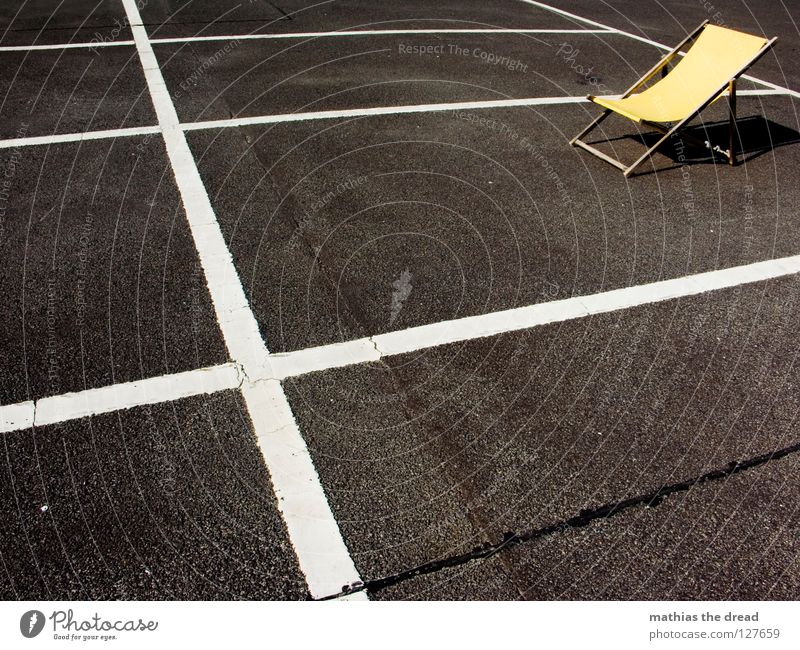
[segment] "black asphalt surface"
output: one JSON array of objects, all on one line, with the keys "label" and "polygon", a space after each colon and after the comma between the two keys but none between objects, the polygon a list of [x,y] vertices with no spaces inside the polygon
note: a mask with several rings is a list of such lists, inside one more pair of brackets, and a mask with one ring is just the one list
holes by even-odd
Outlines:
[{"label": "black asphalt surface", "polygon": [[156,120],[135,49],[130,45],[109,48],[52,50],[1,53],[5,64],[0,68],[0,135],[3,139],[155,125]]},{"label": "black asphalt surface", "polygon": [[58,2],[22,0],[5,0],[0,7],[0,46],[60,44],[70,42],[79,43],[108,40],[128,40],[132,38],[122,3],[103,0],[75,0],[68,2]]},{"label": "black asphalt surface", "polygon": [[[372,599],[797,599],[800,594],[798,559],[798,277],[787,277],[287,379],[283,385],[342,533]],[[586,103],[345,118],[187,131],[187,138],[268,349],[274,352],[298,350],[436,322],[800,254],[798,100],[788,95],[739,96],[741,164],[731,168],[676,140],[630,179],[567,143],[598,111]],[[302,599],[308,596],[241,396],[229,391],[0,435],[0,597],[10,599]],[[0,149],[0,405],[211,366],[229,361],[160,133],[156,135]],[[235,35],[343,30],[504,27],[576,30],[591,26],[521,2],[307,2],[148,0],[140,9],[149,37],[232,36],[220,41],[152,45],[182,122],[312,111],[622,92],[661,56],[661,50],[617,34],[359,36],[309,39],[237,40]],[[157,124],[135,47],[0,52],[0,139]],[[720,1],[712,14],[707,3],[552,0],[564,9],[668,44],[705,19],[781,38],[780,44],[751,73],[798,90],[796,10],[771,3]],[[119,0],[47,1],[0,8],[0,46],[132,38]],[[595,136],[612,138],[603,149],[632,162],[653,137],[623,119],[610,119]],[[727,111],[721,100],[696,120],[695,135],[727,147]],[[520,62],[514,66],[484,63],[481,53]]]},{"label": "black asphalt surface", "polygon": [[[507,532],[520,533],[564,522],[584,511],[633,498],[797,443],[798,380],[796,319],[798,282],[795,277],[669,302],[391,358],[384,363],[334,370],[286,381],[287,391],[347,541],[365,580],[378,580],[416,566],[464,553],[482,544],[499,542]],[[674,550],[681,537],[665,535],[651,551],[657,559]],[[642,598],[634,575],[614,593],[621,598]],[[568,584],[570,598],[597,597],[589,583]],[[794,544],[796,523],[787,522],[785,531],[771,530],[781,544]],[[557,597],[556,586],[532,588],[530,597]],[[796,596],[796,576],[772,595]],[[795,507],[793,496],[776,492],[775,497],[787,507]],[[767,463],[753,476],[771,477]],[[622,533],[626,519],[621,516],[612,529]],[[527,577],[521,571],[517,588],[523,591]],[[712,524],[695,516],[698,528]],[[662,591],[647,597],[667,598]],[[525,544],[515,554],[525,556]]]},{"label": "black asphalt surface", "polygon": [[[639,176],[633,185],[605,163],[569,147],[567,142],[594,114],[588,106],[570,105],[331,120],[188,133],[190,142],[263,332],[274,351],[301,348],[554,299],[587,294],[800,253],[796,217],[799,199],[792,185],[800,155],[798,146],[776,146],[771,153],[755,153],[771,141],[798,142],[795,99],[772,96],[742,98],[739,103],[748,155],[745,163],[731,170],[683,147],[686,164],[661,154],[653,161],[659,172]],[[392,319],[393,284],[407,269],[413,294]],[[641,142],[616,141],[616,155],[632,161],[642,149]],[[724,115],[720,105],[709,111],[709,125]],[[716,128],[711,133],[719,140],[727,132]],[[614,123],[611,137],[624,125]]]},{"label": "black asphalt surface", "polygon": [[376,599],[497,599],[664,600],[793,600],[798,597],[797,568],[800,557],[796,533],[798,522],[796,477],[799,461],[796,456],[771,462],[768,468],[757,468],[668,497],[656,506],[642,504],[608,518],[602,518],[585,527],[568,527],[490,556],[388,585],[373,594]]},{"label": "black asphalt surface", "polygon": [[0,273],[0,302],[4,319],[0,349],[0,403],[10,403],[202,367],[228,360],[161,138],[128,138],[0,150],[6,193]]},{"label": "black asphalt surface", "polygon": [[120,599],[304,599],[307,590],[291,550],[260,453],[250,432],[245,407],[236,393],[227,392],[165,404],[138,408],[2,436],[4,463],[0,491],[3,536],[0,541],[4,570],[0,572],[0,596],[5,599],[61,600]]},{"label": "black asphalt surface", "polygon": [[623,90],[661,56],[654,48],[617,35],[601,34],[489,34],[352,36],[345,39],[320,38],[283,40],[216,41],[159,45],[155,48],[182,121],[186,122],[245,116],[346,109],[356,106],[382,106],[540,97],[584,96],[592,91],[589,81],[566,62],[568,47],[580,51],[583,61],[591,61],[598,72],[595,83]]},{"label": "black asphalt surface", "polygon": [[[792,2],[773,3],[742,0],[716,0],[712,2],[632,2],[628,0],[605,0],[599,3],[592,0],[559,0],[555,5],[564,10],[624,31],[668,45],[679,42],[705,20],[729,28],[751,33],[760,33],[770,38],[777,36],[779,40],[772,51],[760,61],[757,77],[796,90],[800,84],[800,72],[791,62],[797,59],[800,50],[797,37],[797,5]],[[573,26],[580,26],[578,22],[573,22]]]},{"label": "black asphalt surface", "polygon": [[148,26],[148,33],[153,38],[260,33],[309,32],[360,29],[456,29],[502,27],[509,28],[575,29],[573,22],[542,9],[516,2],[494,4],[473,2],[467,7],[457,0],[449,0],[433,3],[417,0],[394,3],[366,3],[359,0],[293,0],[274,2],[265,0],[237,3],[223,9],[215,0],[195,0],[191,2],[176,0],[154,0],[141,10],[142,19]]}]

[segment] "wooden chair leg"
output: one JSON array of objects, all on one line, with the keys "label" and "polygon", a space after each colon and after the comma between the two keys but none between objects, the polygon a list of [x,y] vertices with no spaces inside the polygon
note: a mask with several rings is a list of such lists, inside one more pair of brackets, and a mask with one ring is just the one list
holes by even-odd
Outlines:
[{"label": "wooden chair leg", "polygon": [[570,141],[571,146],[575,146],[579,140],[590,132],[611,114],[613,112],[609,109],[607,109],[596,118],[585,128]]},{"label": "wooden chair leg", "polygon": [[[761,58],[765,53],[771,49],[777,40],[777,37],[773,37],[762,46],[761,50],[736,72],[728,83],[730,115],[729,128],[729,147],[727,152],[718,147],[711,147],[712,152],[716,151],[722,155],[727,155],[729,165],[736,165],[735,141],[736,137],[736,96],[735,85],[736,79]],[[690,114],[671,127],[655,145],[651,147],[631,165],[623,170],[625,177],[630,176],[634,170],[653,154],[663,143],[675,133],[679,131],[726,90],[724,86],[712,94]],[[590,152],[622,168],[622,164],[605,155],[599,155],[599,151],[580,141],[580,138],[590,131],[606,117],[611,110],[607,110],[571,141],[571,144],[580,146]],[[662,64],[658,64],[648,75],[657,73],[661,68]],[[647,79],[643,78],[625,96]]]},{"label": "wooden chair leg", "polygon": [[628,168],[624,170],[624,175],[626,178],[630,176],[636,168],[640,166],[643,162],[653,155],[655,151],[673,135],[673,133],[677,132],[677,128],[674,127],[668,131],[651,147],[632,164]]},{"label": "wooden chair leg", "polygon": [[729,138],[728,161],[731,166],[736,165],[735,138],[736,140],[736,79],[734,78],[729,83]]}]

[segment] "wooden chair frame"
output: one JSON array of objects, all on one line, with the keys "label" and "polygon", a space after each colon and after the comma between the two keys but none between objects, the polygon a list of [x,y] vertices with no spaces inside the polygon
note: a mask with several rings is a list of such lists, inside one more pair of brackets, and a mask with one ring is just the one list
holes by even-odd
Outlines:
[{"label": "wooden chair frame", "polygon": [[[683,137],[693,145],[710,148],[712,153],[723,154],[731,166],[736,164],[735,142],[736,126],[736,80],[764,55],[777,41],[776,36],[765,44],[754,57],[743,66],[721,87],[717,89],[686,117],[669,127],[653,122],[642,120],[641,123],[660,132],[663,136],[633,163],[628,166],[581,140],[615,111],[607,108],[583,130],[569,142],[573,146],[577,146],[620,169],[627,178],[663,144],[683,128],[727,89],[729,106],[729,141],[727,151],[684,133]],[[619,99],[624,99],[649,81],[661,71],[666,74],[666,66],[677,57],[684,46],[698,37],[709,21],[707,19],[629,88]]]}]

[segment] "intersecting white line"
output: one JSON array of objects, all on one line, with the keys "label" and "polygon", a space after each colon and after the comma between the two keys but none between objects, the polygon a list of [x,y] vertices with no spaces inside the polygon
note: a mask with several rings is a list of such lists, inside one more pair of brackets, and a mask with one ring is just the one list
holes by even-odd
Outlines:
[{"label": "intersecting white line", "polygon": [[[452,111],[483,110],[497,108],[506,108],[573,104],[590,102],[585,96],[561,96],[559,97],[542,97],[515,99],[489,100],[376,107],[276,114],[181,123],[181,128],[185,131],[238,127],[256,125],[331,119]],[[781,90],[771,89],[769,90],[745,90],[736,92],[740,96],[784,95],[789,94]]]},{"label": "intersecting white line", "polygon": [[437,29],[393,29],[371,30],[354,30],[280,33],[270,34],[250,34],[244,35],[185,37],[167,37],[150,39],[152,44],[162,44],[190,42],[242,40],[266,40],[309,39],[343,37],[379,36],[394,35],[423,35],[446,34],[454,35],[465,34],[585,34],[617,33],[615,29],[583,29],[491,28]]},{"label": "intersecting white line", "polygon": [[[520,1],[533,6],[547,10],[562,16],[570,18],[601,29],[608,30],[633,39],[656,47],[665,51],[670,51],[674,48],[664,44],[642,36],[601,23],[535,0],[520,0]],[[760,84],[796,97],[800,97],[800,92],[745,74],[740,77],[759,84]]]},{"label": "intersecting white line", "polygon": [[531,305],[474,316],[429,324],[355,340],[280,354],[271,354],[271,377],[281,380],[311,372],[378,360],[383,357],[418,351],[438,346],[528,329],[540,326],[699,294],[800,273],[800,255],[717,270],[651,283]]},{"label": "intersecting white line", "polygon": [[75,392],[15,404],[0,406],[0,434],[36,426],[43,426],[138,406],[161,403],[204,394],[210,394],[224,390],[238,388],[241,384],[242,378],[235,364],[229,363],[215,366]]},{"label": "intersecting white line", "polygon": [[[587,98],[580,96],[564,96],[562,97],[547,97],[424,104],[375,107],[266,115],[180,123],[179,127],[185,131],[224,128],[234,128],[242,126],[343,118],[453,111],[482,110],[545,105],[549,106],[588,103]],[[0,149],[85,141],[91,140],[120,138],[161,133],[161,128],[156,125],[97,131],[91,131],[0,140]],[[761,89],[759,90],[739,90],[737,96],[791,95],[793,93],[778,89]]]},{"label": "intersecting white line", "polygon": [[44,145],[48,145],[71,142],[79,142],[93,140],[123,138],[144,135],[159,134],[162,130],[157,126],[145,126],[141,127],[135,127],[105,130],[78,132],[73,133],[57,134],[0,140],[0,149]]},{"label": "intersecting white line", "polygon": [[255,381],[255,377],[268,362],[269,354],[249,305],[184,133],[180,128],[178,117],[137,8],[137,0],[122,0],[129,22],[177,184],[220,327],[231,357],[245,373],[241,389],[272,482],[278,507],[282,515],[301,570],[305,576],[311,595],[316,598],[339,592],[343,586],[361,581],[325,495],[318,475],[280,383],[276,380]]},{"label": "intersecting white line", "polygon": [[130,46],[134,46],[134,41],[130,40],[122,40],[120,41],[86,42],[59,44],[24,45],[14,46],[0,46],[0,52],[56,50],[71,49],[93,49],[97,47]]},{"label": "intersecting white line", "polygon": [[[321,370],[377,360],[382,357],[657,302],[800,272],[800,255],[585,296],[433,324],[342,343],[281,354],[270,354],[259,332],[183,131],[251,124],[361,116],[584,102],[582,97],[539,98],[372,108],[255,117],[181,124],[133,0],[123,0],[135,40],[114,45],[135,44],[160,125],[156,126],[45,136],[0,141],[0,148],[162,133],[223,336],[234,363],[0,407],[0,432],[47,424],[125,408],[241,387],[295,551],[313,597],[327,596],[360,579],[326,499],[320,481],[280,383],[281,379]],[[572,30],[576,33],[618,33],[668,50],[664,45],[530,0],[523,1],[602,27],[598,30]],[[745,77],[774,90],[741,92],[754,95],[799,93],[763,80]],[[210,37],[206,40],[221,40],[233,37]],[[58,49],[54,46],[40,46],[35,49]],[[533,33],[527,30],[495,31]],[[162,42],[179,42],[175,39],[158,39]]]},{"label": "intersecting white line", "polygon": [[246,377],[236,364],[228,364],[36,400],[0,406],[0,433],[27,428],[33,425],[44,425],[135,406],[162,402],[265,382],[274,382],[319,371],[377,361],[384,357],[418,351],[443,345],[529,329],[544,325],[681,298],[800,273],[800,255],[797,255],[603,292],[434,323],[358,339],[282,353],[271,353],[256,377]]},{"label": "intersecting white line", "polygon": [[[587,34],[616,33],[615,29],[563,29],[529,28],[485,28],[443,29],[420,29],[347,30],[335,31],[301,32],[262,34],[221,35],[149,38],[151,44],[194,43],[220,41],[310,39],[323,38],[397,35],[470,34]],[[117,41],[93,41],[73,43],[6,46],[0,46],[0,52],[76,49],[93,49],[97,47],[128,46],[136,45],[134,40],[121,40]]]}]

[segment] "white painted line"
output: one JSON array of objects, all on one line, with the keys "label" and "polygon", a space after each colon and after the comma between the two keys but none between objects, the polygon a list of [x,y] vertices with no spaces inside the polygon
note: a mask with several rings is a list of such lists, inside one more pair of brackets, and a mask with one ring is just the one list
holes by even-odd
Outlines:
[{"label": "white painted line", "polygon": [[800,273],[800,255],[707,272],[694,275],[522,307],[411,328],[338,344],[305,349],[280,355],[280,362],[272,364],[278,378],[283,379],[311,372],[377,360],[386,356],[408,353],[443,345],[492,336],[603,313],[631,308]]},{"label": "white painted line", "polygon": [[800,98],[800,92],[792,90],[771,82],[745,74],[742,78],[768,87],[778,92],[775,94],[785,94]]},{"label": "white painted line", "polygon": [[350,593],[336,596],[329,601],[334,602],[368,600],[368,597],[365,596],[363,591],[357,591],[359,592]]},{"label": "white painted line", "polygon": [[229,363],[216,366],[161,376],[39,399],[0,407],[0,433],[24,429],[34,426],[44,426],[95,415],[150,404],[155,404],[239,387],[242,380],[235,364]]},{"label": "white painted line", "polygon": [[[665,51],[670,51],[674,48],[658,42],[635,34],[627,31],[618,29],[610,26],[535,0],[520,0],[520,1],[584,23],[600,29],[607,30],[656,47]],[[775,90],[779,90],[786,94],[796,97],[800,97],[800,92],[748,75],[742,75],[742,78],[766,86]]]},{"label": "white painted line", "polygon": [[[55,423],[142,405],[159,403],[241,387],[247,390],[255,404],[266,403],[271,405],[268,412],[255,408],[256,417],[277,416],[257,430],[262,437],[280,429],[281,434],[272,453],[279,457],[287,452],[279,445],[289,445],[293,425],[286,427],[289,416],[288,405],[275,388],[280,380],[313,372],[377,361],[383,357],[417,351],[437,346],[533,328],[538,326],[690,296],[800,273],[800,255],[798,255],[597,293],[431,324],[334,344],[269,355],[270,375],[262,374],[255,380],[246,378],[233,363],[152,378],[14,404],[0,406],[0,433]],[[291,445],[302,457],[303,443]]]},{"label": "white painted line", "polygon": [[102,139],[111,139],[161,133],[158,126],[146,126],[107,130],[91,131],[30,137],[0,140],[0,149],[42,145],[48,145],[71,142],[79,142]]},{"label": "white painted line", "polygon": [[15,46],[0,46],[0,52],[31,51],[74,49],[93,49],[97,47],[130,46],[134,45],[134,41],[130,40],[123,40],[119,41],[87,42],[76,43],[58,44],[31,45]]},{"label": "white painted line", "polygon": [[[241,126],[314,120],[416,113],[520,107],[542,105],[557,105],[583,103],[589,103],[585,97],[576,97],[564,96],[463,102],[364,108],[245,117],[198,122],[180,123],[179,127],[185,131],[221,128],[233,128]],[[0,140],[0,149],[39,145],[46,145],[70,142],[127,137],[160,133],[162,128],[155,126],[147,126],[112,130],[94,131]],[[792,93],[779,89],[741,90],[737,92],[737,96],[754,96],[787,95]]]},{"label": "white painted line", "polygon": [[597,28],[619,33],[625,33],[615,28],[598,22],[561,9],[535,0],[520,0],[523,2],[568,18],[591,25]]},{"label": "white painted line", "polygon": [[492,336],[502,333],[530,328],[550,323],[587,316],[589,313],[580,298],[572,298],[553,302],[537,304],[519,308],[421,326],[370,337],[382,357],[463,341]]},{"label": "white painted line", "polygon": [[[789,91],[778,87],[773,89],[747,90],[737,90],[736,92],[737,96],[763,96],[778,95],[791,96],[795,95],[794,91]],[[729,94],[726,90],[722,95],[726,96]]]},{"label": "white painted line", "polygon": [[[377,36],[399,35],[470,34],[587,34],[616,33],[614,29],[578,29],[476,28],[474,29],[401,29],[329,31],[264,34],[220,35],[184,37],[167,37],[150,39],[151,44],[197,43],[219,41],[268,40],[303,39],[342,37]],[[0,46],[0,52],[76,49],[93,49],[97,47],[130,46],[136,45],[134,40],[121,40],[119,41],[104,41],[57,44]]]},{"label": "white painted line", "polygon": [[340,37],[382,36],[393,35],[425,35],[448,34],[452,35],[465,34],[582,34],[615,33],[614,29],[557,29],[475,28],[473,29],[394,29],[372,30],[326,31],[297,33],[255,34],[219,36],[177,37],[153,38],[150,43],[157,44],[184,43],[189,42],[194,43],[208,41],[308,39]]},{"label": "white painted line", "polygon": [[[179,127],[185,131],[221,128],[233,128],[241,126],[313,120],[431,112],[440,112],[452,110],[472,110],[520,107],[542,105],[554,105],[588,103],[586,97],[576,97],[564,96],[463,102],[364,108],[245,117],[198,122],[180,123]],[[23,138],[0,140],[0,149],[39,145],[46,145],[70,142],[127,137],[160,133],[162,128],[156,126],[145,126],[120,129],[49,135]],[[780,89],[767,90],[739,90],[737,96],[749,96],[788,95],[793,93]]]},{"label": "white painted line", "polygon": [[235,118],[198,122],[182,123],[181,128],[186,131],[254,125],[327,119],[418,113],[512,107],[582,103],[587,101],[585,97],[542,97],[536,98],[493,100],[463,102],[377,107],[270,115]]},{"label": "white painted line", "polygon": [[529,306],[384,334],[371,337],[381,356],[410,352],[447,343],[454,343],[602,313],[640,306],[766,280],[800,272],[800,255],[724,269],[668,280]]},{"label": "white painted line", "polygon": [[381,356],[370,339],[360,339],[285,353],[274,353],[270,355],[272,378],[282,380],[288,377],[339,367],[379,360]]},{"label": "white painted line", "polygon": [[[287,527],[313,596],[322,597],[341,591],[344,586],[361,580],[345,547],[337,524],[332,514],[306,445],[300,433],[282,387],[276,379],[256,382],[244,382],[242,393],[251,415],[258,442],[270,472],[282,512],[289,517]],[[368,599],[365,592],[361,599]]]},{"label": "white painted line", "polygon": [[43,398],[36,402],[35,425],[42,426],[79,418],[150,404],[165,402],[239,387],[241,380],[235,364],[224,364],[218,366],[161,376],[51,397]]},{"label": "white painted line", "polygon": [[175,178],[222,333],[232,359],[241,366],[244,376],[242,393],[271,478],[278,506],[311,595],[316,598],[339,592],[343,586],[361,581],[331,510],[312,460],[279,382],[253,380],[270,366],[269,354],[249,305],[184,133],[138,11],[137,0],[122,0],[134,38]]},{"label": "white painted line", "polygon": [[35,406],[34,401],[27,401],[25,402],[0,406],[0,433],[3,433],[30,428],[34,424]]},{"label": "white painted line", "polygon": [[[563,96],[561,97],[547,97],[443,103],[376,107],[254,116],[195,122],[181,123],[181,128],[185,131],[248,126],[255,125],[330,119],[451,111],[478,110],[484,109],[589,103],[585,96]],[[792,93],[782,90],[744,90],[736,93],[741,96],[787,95]]]}]

